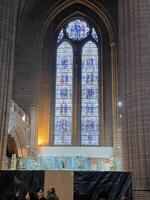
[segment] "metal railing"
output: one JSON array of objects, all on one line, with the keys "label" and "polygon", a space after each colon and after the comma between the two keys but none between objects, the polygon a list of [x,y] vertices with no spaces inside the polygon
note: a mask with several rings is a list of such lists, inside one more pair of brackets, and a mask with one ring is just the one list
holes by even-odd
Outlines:
[{"label": "metal railing", "polygon": [[16,113],[21,119],[21,120],[29,125],[30,123],[30,119],[28,115],[16,104],[12,99],[10,102],[10,109]]}]

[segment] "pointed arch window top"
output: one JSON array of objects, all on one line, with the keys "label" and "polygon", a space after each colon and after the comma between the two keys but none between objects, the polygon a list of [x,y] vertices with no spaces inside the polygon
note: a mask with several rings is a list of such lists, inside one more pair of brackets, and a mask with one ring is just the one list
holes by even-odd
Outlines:
[{"label": "pointed arch window top", "polygon": [[92,28],[92,36],[98,43],[98,36],[94,28]]},{"label": "pointed arch window top", "polygon": [[57,43],[61,41],[63,39],[64,35],[63,28],[59,33],[58,37],[57,38]]},{"label": "pointed arch window top", "polygon": [[70,39],[79,40],[81,40],[85,38],[89,35],[90,31],[90,28],[86,21],[84,21],[80,19],[76,19],[74,20],[68,23],[70,24],[67,25],[66,32],[67,34]]}]

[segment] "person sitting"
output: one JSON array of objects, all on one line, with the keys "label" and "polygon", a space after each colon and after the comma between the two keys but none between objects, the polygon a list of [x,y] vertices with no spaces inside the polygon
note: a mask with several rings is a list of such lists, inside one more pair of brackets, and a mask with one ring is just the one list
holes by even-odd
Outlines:
[{"label": "person sitting", "polygon": [[46,198],[44,196],[44,191],[42,187],[41,187],[36,190],[37,198],[39,200],[46,200]]},{"label": "person sitting", "polygon": [[59,200],[57,194],[56,196],[55,188],[54,187],[50,187],[48,191],[47,192],[47,200]]}]

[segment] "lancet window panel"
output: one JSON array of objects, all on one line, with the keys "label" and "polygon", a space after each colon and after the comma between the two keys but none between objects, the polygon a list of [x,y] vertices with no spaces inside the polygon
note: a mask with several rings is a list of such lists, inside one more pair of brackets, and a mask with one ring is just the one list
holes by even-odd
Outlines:
[{"label": "lancet window panel", "polygon": [[82,90],[81,105],[82,103],[81,122],[81,145],[98,145],[99,143],[99,97],[98,76],[98,49],[96,45],[91,41],[89,41],[83,46],[82,53],[82,80],[81,84]]},{"label": "lancet window panel", "polygon": [[57,51],[57,60],[56,81],[56,89],[55,110],[55,117],[54,136],[54,145],[71,145],[72,141],[72,87],[73,67],[73,51],[72,46],[67,42],[65,41],[59,45]]}]

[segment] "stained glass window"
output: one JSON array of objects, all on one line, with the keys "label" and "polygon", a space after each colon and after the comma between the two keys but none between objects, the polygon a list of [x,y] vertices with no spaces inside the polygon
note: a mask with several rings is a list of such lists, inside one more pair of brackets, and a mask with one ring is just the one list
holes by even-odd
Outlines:
[{"label": "stained glass window", "polygon": [[98,42],[98,36],[94,28],[92,28],[92,35],[94,39]]},{"label": "stained glass window", "polygon": [[82,107],[81,118],[81,145],[99,145],[99,98],[98,89],[99,91],[98,82],[98,50],[96,45],[91,41],[89,41],[83,46],[82,53],[82,94],[81,103]]},{"label": "stained glass window", "polygon": [[63,39],[64,35],[63,28],[59,33],[57,39],[57,43],[61,41]]},{"label": "stained glass window", "polygon": [[58,46],[57,53],[57,61],[56,82],[56,89],[55,110],[55,118],[54,137],[54,145],[71,145],[72,141],[72,91],[73,61],[73,51],[72,47],[68,42],[64,41]]},{"label": "stained glass window", "polygon": [[[100,130],[99,117],[99,75],[98,56],[99,58],[98,49],[96,44],[99,39],[97,33],[94,28],[89,25],[86,21],[80,18],[76,18],[65,25],[61,30],[58,35],[57,40],[58,46],[57,50],[56,67],[56,86],[55,109],[54,132],[54,145],[72,145],[72,136],[73,132],[78,141],[80,140],[81,146],[90,146],[99,145],[99,134]],[[75,97],[75,105],[72,104],[73,96]],[[81,116],[76,112],[81,108]],[[74,144],[78,146],[78,142],[75,141]],[[79,126],[81,131],[78,134]],[[84,39],[88,40],[86,44]],[[81,90],[81,97],[78,96],[80,93]],[[79,81],[79,77],[81,77],[81,81]],[[75,53],[73,56],[73,51]]]},{"label": "stained glass window", "polygon": [[75,20],[70,22],[67,27],[66,30],[67,33],[69,38],[72,39],[76,40],[80,40],[86,38],[88,35],[90,31],[90,29],[88,25],[85,21],[79,19],[75,19]]}]

